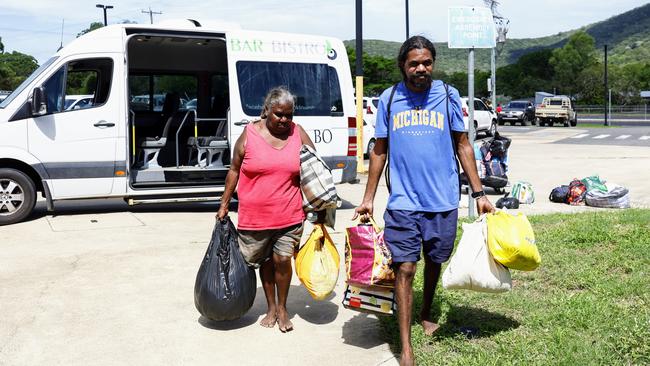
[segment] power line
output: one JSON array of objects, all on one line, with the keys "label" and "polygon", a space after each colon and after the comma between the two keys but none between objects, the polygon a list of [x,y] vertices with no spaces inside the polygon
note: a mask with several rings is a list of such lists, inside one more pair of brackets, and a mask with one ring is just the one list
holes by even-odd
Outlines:
[{"label": "power line", "polygon": [[159,15],[163,14],[162,12],[158,12],[152,11],[150,7],[148,11],[144,10],[141,10],[141,12],[147,14],[148,12],[150,19],[150,24],[153,24],[153,14],[155,14]]}]

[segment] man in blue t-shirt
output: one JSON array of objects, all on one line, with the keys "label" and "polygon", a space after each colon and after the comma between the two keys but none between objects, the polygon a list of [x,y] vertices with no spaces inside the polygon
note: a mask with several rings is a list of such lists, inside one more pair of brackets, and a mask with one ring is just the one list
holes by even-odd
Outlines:
[{"label": "man in blue t-shirt", "polygon": [[485,196],[476,168],[474,153],[464,126],[461,103],[458,91],[431,77],[436,54],[434,46],[426,37],[415,36],[408,39],[401,47],[398,57],[398,64],[404,80],[383,92],[380,98],[376,118],[375,146],[370,155],[369,175],[363,201],[356,209],[354,217],[372,215],[374,198],[381,173],[389,156],[390,193],[384,218],[385,224],[384,237],[393,257],[400,335],[402,346],[400,364],[405,365],[413,364],[410,330],[413,295],[412,283],[421,251],[425,254],[423,305],[420,315],[425,334],[430,335],[438,328],[431,315],[431,306],[442,263],[448,260],[452,252],[456,235],[459,195],[459,184],[456,154],[468,178],[479,213],[491,212],[495,209]]}]

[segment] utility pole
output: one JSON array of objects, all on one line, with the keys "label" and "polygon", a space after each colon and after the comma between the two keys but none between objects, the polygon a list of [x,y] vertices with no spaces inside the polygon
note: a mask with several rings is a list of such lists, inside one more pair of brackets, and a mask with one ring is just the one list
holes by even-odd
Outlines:
[{"label": "utility pole", "polygon": [[604,76],[605,98],[604,119],[604,125],[606,126],[610,126],[610,124],[608,118],[607,104],[608,102],[608,63],[607,59],[608,53],[607,48],[607,44],[605,44],[604,47]]},{"label": "utility pole", "polygon": [[364,151],[365,147],[363,137],[363,67],[362,50],[363,46],[362,25],[362,0],[356,0],[356,35],[355,46],[356,50],[355,54],[356,60],[356,69],[355,73],[356,77],[355,89],[356,97],[356,145],[357,149],[356,153],[357,159],[357,173],[365,173],[364,158]]},{"label": "utility pole", "polygon": [[107,26],[107,9],[111,9],[115,8],[111,5],[96,4],[96,7],[99,8],[103,9],[104,22],[104,26]]},{"label": "utility pole", "polygon": [[150,17],[150,24],[153,24],[153,14],[160,15],[162,14],[162,12],[158,12],[152,11],[150,7],[149,6],[149,10],[141,10],[141,12],[146,14],[148,13]]},{"label": "utility pole", "polygon": [[406,34],[406,38],[404,39],[408,39],[409,37],[409,1],[407,0],[405,0],[405,10]]}]

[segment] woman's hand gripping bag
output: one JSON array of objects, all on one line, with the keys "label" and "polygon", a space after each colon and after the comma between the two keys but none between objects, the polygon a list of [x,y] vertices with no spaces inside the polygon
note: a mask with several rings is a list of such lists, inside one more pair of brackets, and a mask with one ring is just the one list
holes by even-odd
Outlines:
[{"label": "woman's hand gripping bag", "polygon": [[512,284],[510,272],[507,268],[494,260],[488,250],[486,240],[486,228],[485,217],[481,216],[475,223],[462,223],[463,233],[455,252],[444,272],[442,278],[443,289],[462,289],[492,293],[499,293],[511,290]]},{"label": "woman's hand gripping bag", "polygon": [[375,286],[394,287],[394,273],[391,267],[392,261],[392,256],[387,246],[384,241],[383,229],[380,229],[371,217],[371,225],[367,224],[362,224],[352,227],[346,228],[346,266],[347,280],[348,284],[362,287]]},{"label": "woman's hand gripping bag", "polygon": [[332,292],[338,279],[339,271],[340,256],[329,235],[322,224],[316,224],[306,243],[300,249],[296,257],[296,272],[298,277],[310,294],[316,300],[323,300]]},{"label": "woman's hand gripping bag", "polygon": [[525,271],[531,271],[537,268],[541,262],[541,258],[535,242],[535,238],[533,230],[527,218],[524,214],[520,213],[515,216],[502,211],[498,211],[495,213],[487,214],[486,218],[487,224],[487,239],[488,247],[494,259],[508,268]]}]

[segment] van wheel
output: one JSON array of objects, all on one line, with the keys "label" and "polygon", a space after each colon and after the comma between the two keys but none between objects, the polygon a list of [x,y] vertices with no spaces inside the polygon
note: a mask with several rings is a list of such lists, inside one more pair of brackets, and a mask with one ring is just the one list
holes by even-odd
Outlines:
[{"label": "van wheel", "polygon": [[36,200],[36,192],[34,182],[25,174],[18,170],[6,168],[0,169],[0,225],[12,224],[23,220],[32,213]]}]

